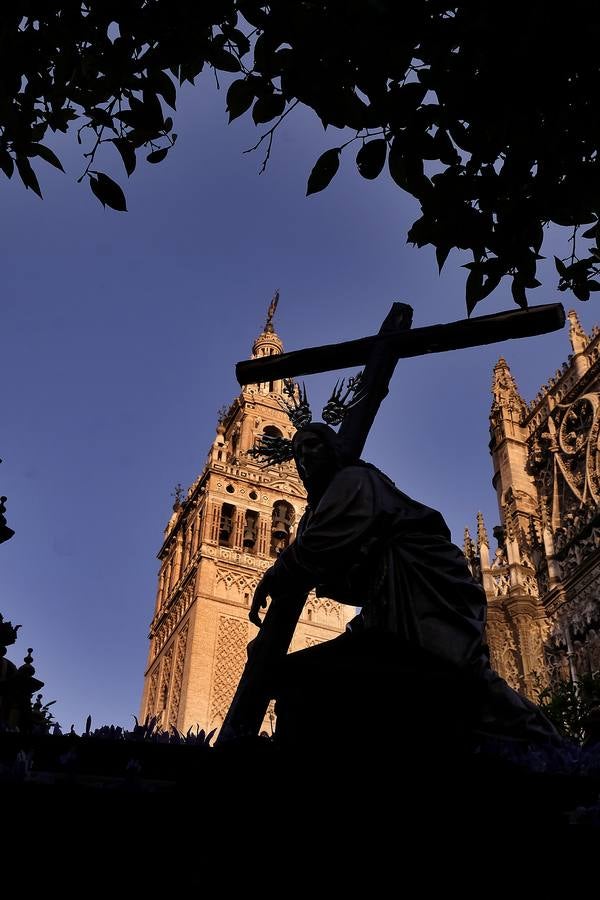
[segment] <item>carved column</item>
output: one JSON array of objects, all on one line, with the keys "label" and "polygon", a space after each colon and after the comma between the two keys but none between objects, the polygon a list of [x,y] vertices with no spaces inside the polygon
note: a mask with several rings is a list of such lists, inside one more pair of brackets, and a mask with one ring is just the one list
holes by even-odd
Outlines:
[{"label": "carved column", "polygon": [[174,583],[178,582],[182,574],[183,558],[183,539],[182,532],[180,529],[176,537],[176,541],[174,559]]},{"label": "carved column", "polygon": [[237,508],[233,525],[234,531],[232,546],[236,551],[243,551],[243,543],[245,519],[245,510],[243,509]]},{"label": "carved column", "polygon": [[547,560],[549,581],[548,585],[550,589],[561,581],[561,571],[560,566],[554,555],[555,551],[553,536],[549,527],[546,523],[543,528],[543,538],[544,548]]},{"label": "carved column", "polygon": [[198,512],[195,519],[195,525],[193,534],[192,551],[192,557],[196,554],[200,542],[200,538],[202,526],[202,516],[200,512]]},{"label": "carved column", "polygon": [[175,565],[174,554],[172,554],[169,561],[168,592],[166,593],[170,593],[173,589],[176,582],[176,569]]},{"label": "carved column", "polygon": [[478,553],[480,561],[481,576],[484,589],[487,597],[493,596],[494,589],[492,576],[490,570],[489,544],[489,540],[482,513],[478,511],[477,518],[477,537]]},{"label": "carved column", "polygon": [[203,540],[213,544],[218,544],[221,509],[221,503],[214,501],[210,501],[207,505],[207,514],[204,521],[203,536]]},{"label": "carved column", "polygon": [[271,517],[261,513],[260,513],[258,520],[258,528],[257,551],[258,556],[269,556]]},{"label": "carved column", "polygon": [[164,566],[161,570],[159,577],[159,585],[158,589],[157,596],[156,610],[160,609],[165,599],[166,592],[165,587],[165,571]]}]

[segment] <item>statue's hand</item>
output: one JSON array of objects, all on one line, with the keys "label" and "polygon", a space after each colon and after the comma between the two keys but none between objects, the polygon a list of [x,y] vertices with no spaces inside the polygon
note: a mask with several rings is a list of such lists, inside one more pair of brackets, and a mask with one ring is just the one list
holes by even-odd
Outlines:
[{"label": "statue's hand", "polygon": [[267,608],[267,597],[271,594],[273,580],[272,575],[272,569],[267,570],[258,584],[255,591],[249,613],[249,620],[255,625],[260,628],[262,625],[262,621],[259,615],[259,610]]}]

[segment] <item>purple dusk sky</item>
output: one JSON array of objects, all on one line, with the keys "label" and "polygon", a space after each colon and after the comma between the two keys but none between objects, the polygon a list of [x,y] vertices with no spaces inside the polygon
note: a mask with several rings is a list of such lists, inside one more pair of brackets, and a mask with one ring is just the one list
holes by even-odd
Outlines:
[{"label": "purple dusk sky", "polygon": [[[375,333],[394,299],[413,304],[415,327],[465,318],[463,258],[454,252],[439,278],[432,249],[418,250],[406,244],[406,231],[419,210],[385,175],[370,183],[357,175],[352,146],[344,152],[340,171],[327,191],[305,199],[306,177],[320,153],[343,142],[336,128],[325,132],[312,113],[291,114],[276,137],[267,173],[258,177],[262,153],[242,154],[261,134],[247,117],[228,127],[224,98],[207,76],[180,94],[175,128],[180,138],[166,161],[154,167],[141,161],[129,182],[112,147],[98,165],[126,187],[129,213],[104,210],[85,185],[75,184],[85,165],[73,134],[55,144],[67,172],[65,176],[37,160],[44,200],[2,176],[2,422],[0,491],[8,495],[7,516],[17,535],[0,548],[4,573],[1,612],[23,628],[8,657],[19,663],[31,645],[45,694],[63,728],[81,730],[89,712],[95,724],[131,725],[139,707],[158,569],[157,557],[177,481],[187,487],[201,470],[215,433],[217,409],[238,393],[233,364],[248,355],[276,287],[282,292],[275,325],[288,350]],[[390,475],[402,490],[442,511],[459,546],[467,524],[474,533],[476,512],[482,509],[489,532],[499,519],[491,482],[488,424],[492,367],[504,354],[525,398],[530,399],[570,353],[567,329],[551,335],[401,362],[363,455]],[[532,305],[566,298],[556,292],[553,264],[542,267],[544,287],[530,293]],[[336,378],[334,374],[305,379],[314,410],[323,405]],[[476,308],[476,316],[514,308],[508,283]],[[596,306],[568,299],[587,330],[600,319]],[[551,233],[543,251],[550,261],[561,246]]]}]

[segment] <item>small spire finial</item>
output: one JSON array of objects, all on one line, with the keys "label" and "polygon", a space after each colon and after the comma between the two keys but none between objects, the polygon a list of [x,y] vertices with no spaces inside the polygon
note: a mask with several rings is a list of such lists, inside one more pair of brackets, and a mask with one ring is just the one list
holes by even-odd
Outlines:
[{"label": "small spire finial", "polygon": [[589,338],[582,327],[578,317],[576,311],[573,309],[568,311],[569,327],[569,338],[574,354],[577,354],[583,352],[589,342]]},{"label": "small spire finial", "polygon": [[489,548],[489,540],[482,512],[477,512],[477,543],[480,547],[483,543]]},{"label": "small spire finial", "polygon": [[267,317],[266,323],[264,328],[264,332],[268,333],[272,333],[274,330],[272,322],[274,315],[276,311],[279,300],[279,289],[276,289],[270,304],[268,308]]},{"label": "small spire finial", "polygon": [[494,401],[502,406],[506,406],[511,404],[516,408],[523,412],[525,411],[525,404],[519,393],[516,383],[509,366],[504,357],[500,357],[494,368],[492,390]]},{"label": "small spire finial", "polygon": [[475,549],[470,533],[469,528],[465,526],[464,532],[464,536],[463,551],[465,556],[468,561],[474,560],[476,554]]}]

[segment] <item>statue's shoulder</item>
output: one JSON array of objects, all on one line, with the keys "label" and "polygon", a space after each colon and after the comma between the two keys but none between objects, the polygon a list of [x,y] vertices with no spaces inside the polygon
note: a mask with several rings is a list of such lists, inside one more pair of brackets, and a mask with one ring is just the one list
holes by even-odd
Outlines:
[{"label": "statue's shoulder", "polygon": [[371,482],[377,478],[377,472],[369,467],[362,465],[348,465],[337,472],[334,478],[334,483],[339,487],[343,486],[348,488],[355,485],[367,482]]}]

